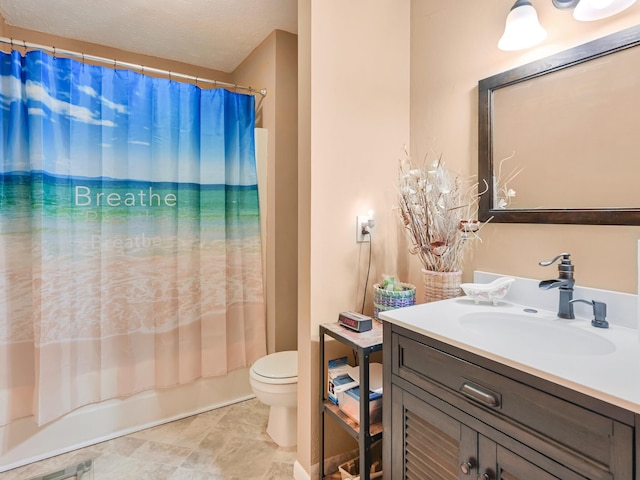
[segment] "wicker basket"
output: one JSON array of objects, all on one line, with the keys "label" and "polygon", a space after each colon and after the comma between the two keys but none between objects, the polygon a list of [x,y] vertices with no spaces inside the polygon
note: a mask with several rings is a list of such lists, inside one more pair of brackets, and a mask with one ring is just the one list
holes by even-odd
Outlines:
[{"label": "wicker basket", "polygon": [[413,285],[405,283],[399,283],[403,290],[393,291],[383,289],[380,284],[373,284],[374,294],[374,318],[379,321],[378,312],[415,305],[416,297],[416,287]]},{"label": "wicker basket", "polygon": [[453,298],[457,297],[461,295],[462,271],[450,272],[439,272],[422,269],[424,282],[424,301],[429,302]]}]

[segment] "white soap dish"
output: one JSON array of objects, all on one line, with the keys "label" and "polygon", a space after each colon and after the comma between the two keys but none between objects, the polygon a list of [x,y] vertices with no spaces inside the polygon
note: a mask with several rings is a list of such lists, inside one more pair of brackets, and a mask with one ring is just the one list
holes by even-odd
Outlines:
[{"label": "white soap dish", "polygon": [[506,295],[511,285],[516,279],[509,277],[501,277],[487,284],[473,283],[464,283],[460,285],[465,294],[473,300],[477,304],[481,301],[490,301],[495,305]]}]

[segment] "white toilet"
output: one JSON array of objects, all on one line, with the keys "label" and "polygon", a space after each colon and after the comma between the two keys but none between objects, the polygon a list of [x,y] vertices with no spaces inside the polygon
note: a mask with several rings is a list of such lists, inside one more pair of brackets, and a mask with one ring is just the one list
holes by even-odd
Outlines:
[{"label": "white toilet", "polygon": [[270,411],[267,432],[276,444],[282,447],[294,447],[297,443],[297,351],[283,351],[268,355],[257,360],[250,369],[250,383],[253,391],[259,400],[270,407]]}]

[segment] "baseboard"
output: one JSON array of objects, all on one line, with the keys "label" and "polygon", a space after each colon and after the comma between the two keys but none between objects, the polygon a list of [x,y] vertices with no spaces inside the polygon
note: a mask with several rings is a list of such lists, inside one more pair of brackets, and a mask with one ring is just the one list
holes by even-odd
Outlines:
[{"label": "baseboard", "polygon": [[298,462],[299,461],[295,461],[294,464],[293,472],[293,476],[294,480],[310,480],[311,478],[309,474],[306,471]]}]

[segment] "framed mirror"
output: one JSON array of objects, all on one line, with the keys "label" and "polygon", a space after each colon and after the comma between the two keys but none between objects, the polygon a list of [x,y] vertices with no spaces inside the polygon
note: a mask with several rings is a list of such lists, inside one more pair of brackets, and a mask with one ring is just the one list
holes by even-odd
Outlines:
[{"label": "framed mirror", "polygon": [[479,144],[478,161],[479,191],[486,189],[479,202],[479,220],[497,222],[575,224],[640,225],[640,25],[479,81]]}]

